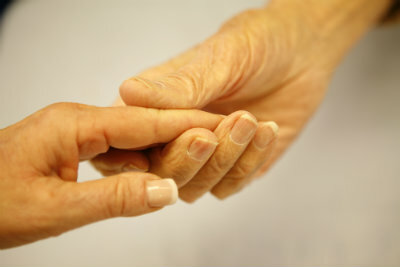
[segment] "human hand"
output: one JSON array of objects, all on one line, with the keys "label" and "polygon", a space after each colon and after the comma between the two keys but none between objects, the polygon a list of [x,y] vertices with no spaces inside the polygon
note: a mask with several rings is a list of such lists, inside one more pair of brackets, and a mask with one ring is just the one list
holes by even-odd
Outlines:
[{"label": "human hand", "polygon": [[93,181],[76,183],[79,161],[92,158],[112,147],[116,149],[135,149],[171,141],[188,129],[199,127],[214,130],[221,120],[219,116],[200,111],[159,110],[136,107],[124,107],[102,108],[71,103],[53,104],[41,110],[14,125],[0,131],[0,249],[24,244],[48,237],[53,236],[89,223],[117,216],[134,216],[154,211],[165,205],[172,204],[177,198],[176,184],[170,179],[161,179],[154,174],[146,173],[128,172]]},{"label": "human hand", "polygon": [[137,151],[117,150],[109,151],[94,158],[92,162],[96,168],[106,175],[116,174],[125,171],[126,166],[130,166],[134,170],[148,171],[162,177],[172,177],[178,185],[180,198],[188,202],[193,202],[205,193],[210,191],[220,198],[224,198],[237,192],[251,181],[253,171],[266,161],[271,154],[276,141],[276,125],[272,123],[258,123],[252,115],[243,111],[238,111],[224,118],[213,132],[209,130],[195,128],[188,130],[176,139],[164,147],[157,146],[149,149],[142,154]]},{"label": "human hand", "polygon": [[[266,8],[246,11],[227,22],[215,35],[183,54],[126,81],[120,86],[120,93],[123,101],[128,105],[163,108],[197,108],[226,115],[238,110],[247,110],[260,121],[274,120],[280,127],[278,143],[269,160],[259,169],[258,174],[264,172],[283,152],[299,133],[320,103],[332,73],[349,48],[377,21],[390,1],[345,0],[323,1],[316,0],[282,1],[272,0]],[[219,191],[212,192],[219,197]]]}]

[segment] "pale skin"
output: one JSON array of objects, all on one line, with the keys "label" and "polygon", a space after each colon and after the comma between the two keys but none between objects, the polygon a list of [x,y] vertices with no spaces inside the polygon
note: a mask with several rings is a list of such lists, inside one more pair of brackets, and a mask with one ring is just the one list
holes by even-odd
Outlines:
[{"label": "pale skin", "polygon": [[[223,198],[235,193],[250,182],[255,173],[264,173],[293,141],[320,103],[333,71],[352,45],[366,32],[377,23],[390,4],[390,0],[274,0],[264,8],[246,11],[227,22],[216,34],[194,48],[163,64],[150,69],[124,82],[120,88],[121,96],[126,104],[145,107],[98,108],[76,104],[59,104],[48,107],[18,123],[0,131],[0,247],[5,248],[24,244],[62,233],[89,223],[117,216],[134,216],[158,210],[163,205],[151,206],[147,185],[152,181],[161,181],[161,177],[175,178],[181,199],[191,202],[210,191],[218,197]],[[76,183],[79,160],[92,159],[95,166],[110,177],[82,183]],[[143,169],[151,172],[125,172],[134,169]],[[208,110],[221,115],[210,114],[192,108]],[[276,121],[280,128],[277,144],[277,126],[270,121]],[[165,110],[147,109],[147,107],[169,109]]]},{"label": "pale skin", "polygon": [[125,107],[103,108],[70,103],[61,103],[46,107],[14,125],[0,131],[0,249],[21,245],[52,236],[56,236],[66,231],[107,218],[122,216],[136,216],[157,210],[164,205],[172,204],[172,199],[158,199],[150,198],[147,188],[150,180],[153,192],[158,189],[153,181],[161,181],[160,177],[150,173],[128,172],[93,181],[77,183],[77,175],[79,162],[105,152],[111,147],[119,149],[135,149],[161,143],[167,143],[174,140],[187,130],[199,127],[209,132],[217,127],[222,118],[219,116],[196,110],[191,111],[171,110],[162,111],[137,107]]},{"label": "pale skin", "polygon": [[[237,111],[225,117],[213,132],[202,129],[190,129],[165,147],[156,146],[143,152],[135,151],[118,150],[114,149],[95,158],[91,163],[105,175],[115,174],[126,171],[125,166],[130,166],[135,170],[149,171],[163,177],[172,177],[180,188],[179,193],[180,198],[188,202],[192,202],[213,187],[214,192],[219,192],[218,197],[223,198],[238,191],[251,181],[251,177],[246,171],[256,169],[271,156],[277,137],[277,125],[273,122],[258,122],[250,113],[243,111]],[[193,156],[190,152],[193,144],[202,157]],[[198,186],[202,187],[201,191]]]},{"label": "pale skin", "polygon": [[[196,108],[226,115],[239,110],[249,111],[259,122],[259,127],[252,140],[243,145],[248,147],[239,151],[234,144],[227,142],[223,134],[217,135],[217,141],[224,145],[218,147],[202,167],[187,165],[185,161],[177,161],[176,152],[171,150],[166,157],[175,161],[161,160],[164,165],[173,167],[160,167],[158,160],[149,170],[172,177],[176,176],[176,169],[180,169],[177,180],[181,181],[183,176],[186,183],[178,184],[180,198],[191,203],[208,191],[222,199],[237,192],[256,176],[266,172],[295,139],[321,102],[332,75],[338,64],[357,40],[379,21],[390,5],[391,0],[332,0],[328,1],[314,0],[272,0],[266,7],[243,12],[225,23],[218,32],[200,44],[163,64],[149,69],[125,81],[120,88],[121,98],[119,104],[159,108]],[[258,138],[270,143],[261,151],[254,148],[254,141]],[[277,126],[265,121],[275,121],[279,126],[279,141],[275,142]],[[113,158],[105,156],[100,170]],[[118,157],[122,162],[125,157]]]}]

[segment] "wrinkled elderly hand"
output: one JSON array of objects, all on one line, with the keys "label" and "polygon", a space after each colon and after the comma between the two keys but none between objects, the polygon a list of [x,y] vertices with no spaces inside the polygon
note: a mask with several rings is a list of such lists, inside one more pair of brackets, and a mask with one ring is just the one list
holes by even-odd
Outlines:
[{"label": "wrinkled elderly hand", "polygon": [[[389,1],[345,0],[326,1],[314,0],[272,0],[267,7],[244,12],[225,23],[217,33],[199,45],[162,65],[154,67],[124,82],[120,88],[121,99],[128,105],[161,108],[197,108],[221,114],[229,114],[238,110],[247,110],[260,121],[276,121],[280,128],[278,143],[269,160],[259,169],[257,174],[264,173],[295,138],[320,103],[333,71],[342,57],[361,35],[375,23],[388,5]],[[192,201],[200,195],[188,191],[202,191],[212,188],[212,193],[219,197],[224,197],[233,192],[223,190],[227,182],[213,188],[223,177],[222,173],[227,170],[222,157],[212,166],[218,178],[211,178],[212,172],[207,172],[208,176],[200,176],[213,182],[202,182],[198,179],[180,189],[180,194],[185,200]],[[237,165],[228,167],[238,168],[236,177],[252,176],[260,164],[252,164],[252,160],[261,162],[258,150],[248,148]],[[266,136],[266,144],[270,139],[267,132],[258,134]],[[229,160],[229,153],[225,153],[225,157]]]},{"label": "wrinkled elderly hand", "polygon": [[128,172],[93,181],[77,183],[77,177],[79,161],[92,158],[111,149],[137,149],[168,142],[175,139],[186,130],[199,127],[205,132],[215,129],[222,117],[201,111],[159,110],[136,107],[122,107],[104,108],[68,103],[52,105],[7,128],[0,130],[0,248],[16,246],[59,234],[86,224],[112,217],[123,216],[134,216],[154,211],[165,205],[171,204],[177,199],[177,188],[172,179],[161,179],[156,175],[148,173]]},{"label": "wrinkled elderly hand", "polygon": [[112,150],[95,158],[92,162],[96,168],[106,175],[115,174],[125,171],[133,170],[149,171],[160,176],[173,178],[178,185],[180,198],[188,202],[192,202],[210,190],[219,197],[223,198],[237,192],[251,181],[252,171],[256,170],[272,153],[276,140],[276,124],[270,122],[258,123],[250,113],[243,111],[238,111],[224,118],[213,132],[208,130],[195,128],[188,130],[172,142],[165,146],[158,146],[142,151]]}]

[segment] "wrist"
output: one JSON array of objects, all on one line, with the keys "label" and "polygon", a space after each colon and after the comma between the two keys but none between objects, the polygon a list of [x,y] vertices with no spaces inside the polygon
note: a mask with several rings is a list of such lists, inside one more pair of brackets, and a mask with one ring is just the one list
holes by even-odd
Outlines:
[{"label": "wrist", "polygon": [[329,1],[313,0],[272,0],[266,8],[274,12],[282,13],[282,16],[289,16],[288,20],[295,18],[297,21],[296,31],[301,32],[301,36],[298,36],[296,45],[304,51],[309,51],[309,57],[318,60],[317,64],[335,67],[352,46],[367,32],[373,27],[379,23],[390,7],[392,0],[333,0]]}]

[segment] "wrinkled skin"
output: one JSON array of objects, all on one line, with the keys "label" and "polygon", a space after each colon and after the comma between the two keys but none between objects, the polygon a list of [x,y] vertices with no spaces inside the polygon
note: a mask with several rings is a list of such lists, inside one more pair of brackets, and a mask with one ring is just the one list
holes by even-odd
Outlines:
[{"label": "wrinkled skin", "polygon": [[[149,69],[125,81],[120,88],[121,104],[160,108],[196,108],[226,115],[239,110],[246,110],[256,117],[258,121],[275,121],[280,127],[278,142],[274,150],[267,154],[263,160],[252,151],[246,150],[242,155],[248,162],[255,161],[260,164],[246,165],[238,160],[230,169],[242,174],[240,179],[260,175],[269,168],[294,140],[321,102],[333,71],[351,46],[376,22],[388,6],[389,1],[375,1],[358,0],[349,2],[342,0],[330,1],[304,0],[279,1],[270,1],[268,7],[246,11],[226,22],[217,33],[195,47],[163,64]],[[236,192],[222,186],[217,190],[205,180],[203,184],[198,180],[189,190],[184,187],[179,190],[184,200],[193,201],[208,189],[218,197],[223,198]],[[224,160],[218,155],[213,155],[210,160],[221,161],[235,161],[228,153],[224,153]],[[219,170],[221,164],[214,164],[213,169]],[[246,178],[246,185],[252,179]],[[227,178],[220,175],[221,180]]]},{"label": "wrinkled skin", "polygon": [[[21,245],[45,238],[58,235],[66,231],[100,220],[121,216],[135,216],[158,210],[160,208],[150,206],[147,200],[146,182],[161,179],[157,176],[149,173],[128,172],[92,181],[77,183],[79,162],[105,152],[111,147],[119,149],[136,149],[160,143],[167,143],[175,139],[186,130],[198,127],[205,129],[215,129],[222,117],[195,110],[191,111],[157,110],[138,107],[125,107],[101,108],[71,103],[58,103],[45,108],[17,123],[0,131],[0,249]],[[115,120],[116,116],[121,120]]]},{"label": "wrinkled skin", "polygon": [[[236,163],[236,169],[241,169],[245,176],[254,176],[256,171],[258,175],[265,172],[294,139],[320,103],[333,68],[332,61],[338,60],[325,57],[323,62],[317,61],[316,47],[308,48],[314,50],[314,56],[310,57],[312,51],[301,51],[307,44],[309,39],[316,37],[302,31],[293,19],[285,19],[274,15],[274,10],[249,10],[227,22],[218,33],[189,51],[159,66],[154,67],[127,81],[121,86],[121,96],[128,105],[163,108],[198,108],[220,114],[226,115],[238,110],[246,110],[255,116],[258,121],[275,121],[279,126],[279,141],[269,156],[262,159],[252,154],[246,156],[247,161],[258,161],[254,166],[240,167]],[[217,197],[226,197],[239,190],[216,190],[209,188]],[[183,200],[192,201],[198,198],[196,187],[192,189],[194,197],[187,197]],[[229,161],[229,153],[223,153],[225,158]]]}]

